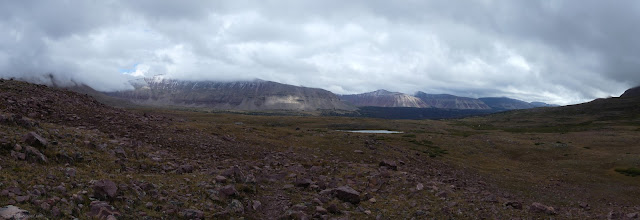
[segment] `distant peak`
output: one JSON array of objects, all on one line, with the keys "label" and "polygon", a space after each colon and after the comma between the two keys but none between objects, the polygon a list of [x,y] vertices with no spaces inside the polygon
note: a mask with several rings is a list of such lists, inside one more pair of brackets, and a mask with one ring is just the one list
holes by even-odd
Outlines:
[{"label": "distant peak", "polygon": [[371,94],[376,95],[385,95],[398,94],[400,93],[395,92],[391,92],[387,90],[382,89],[378,89],[380,90],[377,90],[373,92],[371,92]]}]

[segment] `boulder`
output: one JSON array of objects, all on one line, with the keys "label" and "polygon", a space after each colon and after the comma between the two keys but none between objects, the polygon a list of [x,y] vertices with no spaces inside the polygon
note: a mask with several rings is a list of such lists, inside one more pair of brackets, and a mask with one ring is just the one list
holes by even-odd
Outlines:
[{"label": "boulder", "polygon": [[335,190],[336,196],[337,198],[343,201],[352,203],[353,204],[358,204],[360,201],[360,193],[357,191],[348,186],[341,186],[343,187],[339,187]]},{"label": "boulder", "polygon": [[312,183],[312,181],[310,179],[306,178],[302,179],[297,179],[295,182],[295,186],[300,187],[306,188],[310,186]]},{"label": "boulder", "polygon": [[114,207],[103,201],[92,201],[90,205],[90,212],[88,213],[89,217],[95,218],[98,219],[113,219],[121,215]]},{"label": "boulder", "polygon": [[9,205],[4,207],[0,208],[0,219],[21,220],[25,220],[29,218],[29,212],[18,207],[11,205]]},{"label": "boulder", "polygon": [[190,209],[186,209],[182,211],[181,214],[184,219],[200,219],[204,218],[204,212],[200,211],[201,210]]},{"label": "boulder", "polygon": [[48,161],[45,155],[43,154],[37,149],[31,146],[28,146],[24,147],[26,155],[31,161],[32,159],[41,163],[47,163]]},{"label": "boulder", "polygon": [[228,197],[230,196],[237,195],[238,193],[238,192],[233,185],[227,185],[223,187],[218,191],[223,195]]},{"label": "boulder", "polygon": [[187,164],[179,166],[178,171],[176,171],[180,174],[185,173],[192,173],[194,169],[194,166],[189,164]]},{"label": "boulder", "polygon": [[239,200],[233,199],[230,204],[229,203],[228,210],[232,213],[244,213],[244,207],[242,203]]},{"label": "boulder", "polygon": [[383,167],[387,167],[389,169],[393,170],[397,170],[397,165],[395,161],[389,160],[384,160],[379,163],[379,166]]},{"label": "boulder", "polygon": [[554,208],[553,207],[544,205],[540,203],[535,202],[530,205],[530,210],[531,212],[540,213],[544,213],[550,215],[555,215],[556,213]]},{"label": "boulder", "polygon": [[46,148],[47,144],[48,144],[47,140],[34,132],[29,132],[23,136],[23,142],[31,146],[39,148]]},{"label": "boulder", "polygon": [[515,209],[522,209],[522,204],[520,202],[514,201],[509,201],[505,203],[504,202],[504,206],[509,207],[509,206]]},{"label": "boulder", "polygon": [[229,178],[231,178],[238,182],[242,181],[244,178],[244,176],[242,172],[237,166],[234,166],[222,172],[221,175],[222,176]]},{"label": "boulder", "polygon": [[107,180],[99,180],[101,181],[96,181],[93,185],[94,193],[94,197],[100,199],[114,199],[117,194],[118,187],[117,186],[113,181]]}]

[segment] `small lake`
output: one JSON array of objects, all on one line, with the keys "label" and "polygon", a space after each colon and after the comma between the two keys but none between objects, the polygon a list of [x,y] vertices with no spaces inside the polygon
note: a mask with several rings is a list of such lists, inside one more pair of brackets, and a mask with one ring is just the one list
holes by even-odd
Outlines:
[{"label": "small lake", "polygon": [[382,134],[390,134],[405,133],[400,131],[381,130],[337,130],[340,131],[344,132],[359,133],[365,133]]}]

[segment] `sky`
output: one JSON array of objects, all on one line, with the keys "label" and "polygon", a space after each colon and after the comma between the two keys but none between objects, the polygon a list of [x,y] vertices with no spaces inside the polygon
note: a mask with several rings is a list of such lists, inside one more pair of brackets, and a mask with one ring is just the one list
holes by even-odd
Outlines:
[{"label": "sky", "polygon": [[540,101],[556,104],[572,104],[610,96],[618,96],[627,89],[640,84],[640,1],[630,0],[611,1],[591,0],[464,0],[454,1],[432,0],[321,0],[231,0],[227,1],[189,0],[178,1],[142,0],[96,0],[22,1],[0,0],[0,73],[1,78],[15,77],[36,82],[45,81],[52,75],[59,84],[70,82],[83,83],[101,91],[131,90],[130,79],[159,75],[175,79],[226,81],[260,79],[301,86],[321,88],[340,94],[360,93],[383,89],[411,94],[420,91],[473,97],[504,96],[529,101]]}]

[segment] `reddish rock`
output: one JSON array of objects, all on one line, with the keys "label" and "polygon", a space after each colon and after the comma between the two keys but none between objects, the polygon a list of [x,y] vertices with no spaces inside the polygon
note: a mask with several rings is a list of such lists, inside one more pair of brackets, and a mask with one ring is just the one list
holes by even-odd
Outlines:
[{"label": "reddish rock", "polygon": [[309,179],[306,178],[302,179],[297,179],[295,182],[295,186],[300,187],[306,188],[310,186],[312,183],[313,182]]},{"label": "reddish rock", "polygon": [[332,204],[327,207],[327,211],[334,214],[339,214],[341,212],[336,204]]},{"label": "reddish rock", "polygon": [[29,200],[30,198],[30,196],[18,196],[15,198],[16,202],[21,203],[23,203]]},{"label": "reddish rock", "polygon": [[181,216],[186,219],[201,219],[204,217],[204,213],[202,211],[193,209],[186,209],[181,212]]},{"label": "reddish rock", "polygon": [[118,188],[116,184],[112,181],[108,180],[99,180],[101,181],[96,181],[93,185],[94,193],[94,197],[98,198],[99,199],[112,199],[116,196]]},{"label": "reddish rock", "polygon": [[228,197],[230,196],[237,195],[238,192],[233,185],[227,185],[223,187],[218,191],[223,195]]},{"label": "reddish rock", "polygon": [[380,162],[379,165],[380,166],[386,167],[392,170],[397,170],[397,165],[395,161],[389,160],[384,160]]},{"label": "reddish rock", "polygon": [[48,161],[45,155],[43,155],[40,151],[35,148],[30,146],[29,146],[24,147],[24,148],[28,158],[31,160],[33,160],[37,161],[41,163],[47,163]]},{"label": "reddish rock", "polygon": [[352,203],[353,204],[358,204],[360,201],[360,193],[357,191],[348,186],[341,186],[343,187],[339,187],[335,190],[337,198],[343,201]]},{"label": "reddish rock", "polygon": [[182,174],[183,173],[192,173],[194,169],[194,166],[189,164],[187,164],[179,166],[178,171],[178,173]]},{"label": "reddish rock", "polygon": [[42,137],[34,132],[29,132],[23,136],[23,142],[31,146],[39,148],[46,148],[48,142],[47,141],[47,140]]},{"label": "reddish rock", "polygon": [[92,201],[90,205],[90,212],[88,213],[89,217],[91,217],[99,219],[112,219],[121,215],[114,207],[103,201]]},{"label": "reddish rock", "polygon": [[530,206],[530,210],[531,212],[540,213],[544,213],[550,215],[555,215],[556,213],[554,208],[553,207],[544,205],[540,203],[535,202]]},{"label": "reddish rock", "polygon": [[504,204],[504,206],[510,207],[509,206],[515,209],[521,209],[523,208],[521,203],[519,202],[513,201],[509,201]]},{"label": "reddish rock", "polygon": [[328,213],[328,210],[324,208],[321,206],[316,206],[316,210],[315,208],[316,213],[323,215]]}]

